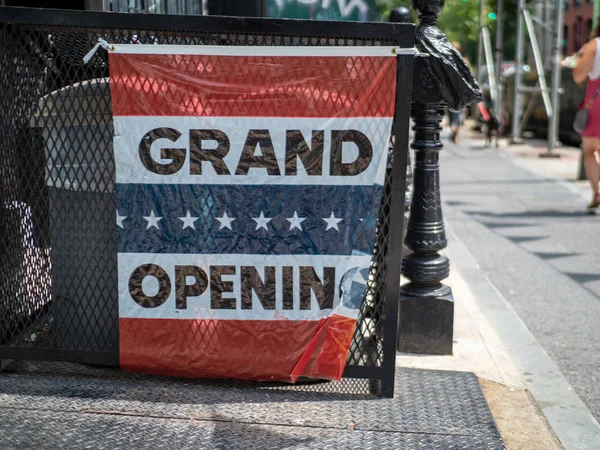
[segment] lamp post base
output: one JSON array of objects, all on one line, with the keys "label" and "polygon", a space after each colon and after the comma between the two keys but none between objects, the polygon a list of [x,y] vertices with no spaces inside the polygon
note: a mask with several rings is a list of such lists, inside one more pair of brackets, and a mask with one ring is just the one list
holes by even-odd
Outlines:
[{"label": "lamp post base", "polygon": [[443,285],[435,291],[424,295],[421,289],[413,289],[409,283],[401,289],[399,317],[399,333],[397,347],[398,351],[405,353],[436,355],[451,355],[453,350],[453,329],[454,303],[451,289]]}]

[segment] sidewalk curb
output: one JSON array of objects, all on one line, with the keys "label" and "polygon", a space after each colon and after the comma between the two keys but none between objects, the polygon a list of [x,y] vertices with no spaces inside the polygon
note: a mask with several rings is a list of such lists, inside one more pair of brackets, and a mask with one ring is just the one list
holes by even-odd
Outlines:
[{"label": "sidewalk curb", "polygon": [[448,238],[452,243],[448,252],[450,260],[467,284],[482,311],[523,376],[525,385],[531,393],[555,434],[566,450],[592,450],[600,448],[600,426],[564,377],[558,367],[533,336],[508,302],[490,281],[464,245],[453,232],[451,226],[447,225]]},{"label": "sidewalk curb", "polygon": [[481,388],[498,429],[504,441],[507,450],[562,450],[563,448],[558,438],[553,432],[545,417],[529,391],[525,389],[512,389],[500,384],[484,379],[479,379]]}]

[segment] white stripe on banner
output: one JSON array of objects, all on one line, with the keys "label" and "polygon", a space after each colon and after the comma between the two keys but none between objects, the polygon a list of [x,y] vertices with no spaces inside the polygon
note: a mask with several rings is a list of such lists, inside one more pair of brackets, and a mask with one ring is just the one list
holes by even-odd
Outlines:
[{"label": "white stripe on banner", "polygon": [[123,54],[162,54],[195,55],[238,56],[252,56],[317,57],[369,56],[382,57],[392,57],[396,55],[412,55],[417,51],[413,48],[401,48],[389,46],[323,46],[319,47],[311,46],[220,46],[200,45],[196,46],[178,45],[149,45],[127,44],[108,44],[108,48],[111,52]]},{"label": "white stripe on banner", "polygon": [[[366,286],[371,255],[335,256],[281,255],[204,255],[182,254],[129,254],[120,253],[118,257],[119,271],[119,318],[176,319],[255,320],[319,320],[334,313],[356,319]],[[262,301],[252,287],[256,285],[263,296]],[[271,303],[274,292],[275,304]]]},{"label": "white stripe on banner", "polygon": [[[370,117],[333,119],[315,118],[229,117],[115,116],[114,121],[114,146],[117,183],[182,184],[249,184],[362,185],[383,184],[392,117],[378,118]],[[286,175],[286,141],[299,138],[296,130],[300,131],[309,149],[314,151],[313,136],[323,132],[323,158],[311,158],[312,167],[307,171],[300,157],[296,156],[295,175]],[[339,163],[335,168],[331,163],[332,134],[335,130],[349,132],[347,141],[341,145],[341,164],[357,174],[339,175]],[[206,157],[208,150],[216,150],[219,141],[208,137],[220,137],[226,153],[221,162],[204,161],[191,167],[190,154],[195,161]],[[272,162],[269,173],[265,167],[250,167],[245,175],[243,160],[249,156]],[[259,134],[262,142],[272,142],[273,154],[264,151],[256,139]],[[359,145],[371,147],[371,154],[369,158],[360,157]],[[251,141],[254,145],[243,152],[246,143]],[[297,149],[297,141],[290,146],[290,151]],[[175,152],[161,149],[180,149]]]}]

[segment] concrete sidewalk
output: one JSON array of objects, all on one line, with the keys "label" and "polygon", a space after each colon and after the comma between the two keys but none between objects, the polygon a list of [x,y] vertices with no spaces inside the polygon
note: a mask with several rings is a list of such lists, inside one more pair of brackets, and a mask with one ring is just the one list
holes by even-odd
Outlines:
[{"label": "concrete sidewalk", "polygon": [[[450,277],[443,282],[452,288],[455,304],[453,356],[438,356],[398,354],[396,364],[400,367],[471,372],[477,376],[489,407],[507,448],[511,450],[551,450],[563,448],[537,404],[525,386],[521,373],[483,312],[461,272],[465,272],[466,266],[465,262],[473,264],[462,245],[453,234],[451,227],[446,225],[449,244],[445,253],[451,261]],[[462,266],[459,270],[454,260],[460,260]],[[477,268],[474,264],[471,271],[477,272]]]},{"label": "concrete sidewalk", "polygon": [[[444,282],[453,288],[455,303],[455,334],[454,355],[450,357],[399,355],[398,364],[404,367],[431,368],[473,372],[478,376],[490,408],[508,449],[600,449],[600,427],[564,377],[560,369],[528,329],[517,313],[489,278],[459,236],[474,232],[481,239],[487,234],[478,231],[479,223],[475,212],[463,213],[465,207],[472,211],[486,211],[480,206],[484,198],[492,202],[486,206],[494,209],[494,192],[510,197],[510,192],[520,192],[522,199],[515,199],[521,212],[541,189],[547,186],[549,197],[557,196],[555,206],[569,217],[571,209],[580,205],[582,215],[591,194],[586,181],[579,181],[580,150],[575,148],[562,148],[555,150],[561,158],[540,158],[538,154],[546,152],[545,142],[538,140],[527,141],[520,145],[509,146],[506,141],[500,141],[500,149],[486,149],[482,134],[466,131],[458,146],[447,143],[447,133],[443,137],[445,148],[442,154],[442,195],[449,245],[446,252],[451,261],[451,276]],[[518,216],[511,214],[498,196],[498,210],[483,215],[488,224],[500,229],[528,230],[527,237],[514,237],[515,241],[537,239],[536,230]],[[514,172],[515,186],[504,184],[502,173]],[[469,195],[461,197],[455,187],[467,182]],[[470,244],[485,248],[489,243],[470,237]],[[496,175],[478,176],[490,163]],[[539,205],[542,217],[550,211],[543,209],[546,205]],[[477,176],[468,172],[469,167],[478,169]],[[517,191],[527,184],[534,190]],[[569,192],[569,198],[560,198],[560,192]],[[495,252],[492,244],[487,252]],[[451,184],[445,186],[445,180],[451,180]],[[499,241],[493,245],[507,245]],[[461,231],[456,234],[455,225]]]},{"label": "concrete sidewalk", "polygon": [[[581,150],[575,147],[564,146],[554,149],[551,153],[559,157],[543,157],[549,154],[546,141],[539,139],[528,139],[520,144],[510,144],[508,139],[500,139],[498,151],[515,164],[528,170],[540,176],[547,177],[558,181],[569,190],[582,196],[588,201],[592,199],[588,181],[584,178],[579,180],[582,171]],[[477,143],[477,147],[482,147],[483,139],[482,135],[478,132],[467,130],[466,136],[472,141]]]},{"label": "concrete sidewalk", "polygon": [[[600,447],[593,428],[594,420],[570,387],[509,304],[481,269],[455,230],[461,220],[474,222],[472,218],[461,215],[452,202],[444,201],[449,245],[446,252],[452,263],[451,276],[444,282],[452,287],[455,301],[455,342],[453,356],[420,356],[399,354],[395,399],[377,399],[367,395],[353,394],[357,380],[322,385],[322,389],[284,389],[249,383],[206,381],[128,374],[115,369],[96,368],[77,364],[4,361],[0,378],[0,439],[6,449],[37,448],[175,448],[206,449],[221,448],[358,449],[500,449],[506,447],[511,450],[592,449]],[[564,183],[584,201],[586,184],[568,180],[576,175],[576,151],[563,149],[565,156],[559,160],[537,159],[538,146],[525,144],[517,147],[502,147],[498,154],[511,163]],[[475,152],[483,148],[483,141],[474,134],[462,144]],[[522,359],[543,366],[547,372],[541,375],[525,370]],[[442,161],[442,172],[449,169],[448,161]],[[441,155],[452,155],[451,145]],[[446,191],[443,185],[442,196],[446,201]]]}]

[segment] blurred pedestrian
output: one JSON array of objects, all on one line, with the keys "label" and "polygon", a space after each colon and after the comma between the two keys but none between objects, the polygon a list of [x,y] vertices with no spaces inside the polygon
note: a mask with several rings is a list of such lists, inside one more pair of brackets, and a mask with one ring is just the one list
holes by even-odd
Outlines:
[{"label": "blurred pedestrian", "polygon": [[456,144],[457,144],[459,140],[458,138],[461,126],[463,125],[463,111],[459,112],[449,111],[449,120],[451,128],[450,140]]},{"label": "blurred pedestrian", "polygon": [[590,40],[578,53],[577,63],[573,70],[573,78],[576,83],[580,83],[588,79],[586,90],[582,107],[589,110],[588,120],[585,129],[581,132],[583,148],[583,161],[587,177],[591,185],[593,197],[587,209],[594,210],[600,206],[600,194],[599,189],[600,165],[597,156],[600,143],[600,20],[591,36]]},{"label": "blurred pedestrian", "polygon": [[[464,122],[464,111],[456,112],[449,110],[449,121],[451,128],[451,133],[449,139],[456,144],[458,143],[459,139],[459,133],[462,126]],[[458,52],[462,54],[461,51],[461,44],[458,42],[453,42],[452,44]],[[463,58],[467,64],[470,70],[471,66],[470,61],[464,55]]]}]

